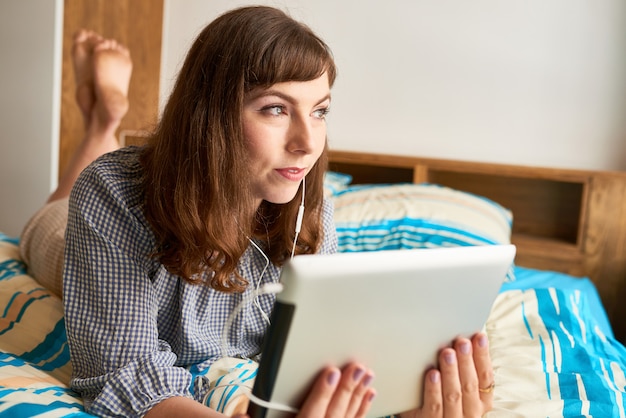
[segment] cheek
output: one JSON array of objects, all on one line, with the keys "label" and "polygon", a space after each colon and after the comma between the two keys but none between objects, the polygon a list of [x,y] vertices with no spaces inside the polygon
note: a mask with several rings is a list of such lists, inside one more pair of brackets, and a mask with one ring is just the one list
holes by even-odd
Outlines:
[{"label": "cheek", "polygon": [[263,138],[263,132],[253,125],[247,124],[244,123],[243,132],[247,155],[252,161],[259,156],[262,149],[261,145],[262,143],[261,138]]},{"label": "cheek", "polygon": [[319,157],[323,151],[326,145],[327,141],[327,131],[325,125],[324,127],[320,129],[316,136],[315,143],[315,152],[317,155]]}]

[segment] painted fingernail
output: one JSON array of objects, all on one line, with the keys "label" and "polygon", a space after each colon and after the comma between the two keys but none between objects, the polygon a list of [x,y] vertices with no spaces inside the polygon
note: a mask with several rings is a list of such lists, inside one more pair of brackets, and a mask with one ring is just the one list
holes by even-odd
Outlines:
[{"label": "painted fingernail", "polygon": [[488,342],[487,336],[485,335],[481,335],[478,340],[478,345],[483,348],[487,346]]},{"label": "painted fingernail", "polygon": [[354,381],[356,381],[360,380],[363,375],[364,371],[363,369],[359,368],[358,368],[354,371],[353,376]]},{"label": "painted fingernail", "polygon": [[373,375],[369,374],[364,378],[363,382],[363,386],[367,387],[368,386],[372,383],[373,379]]},{"label": "painted fingernail", "polygon": [[335,370],[327,376],[327,383],[332,386],[333,386],[338,382],[340,374],[337,370]]},{"label": "painted fingernail", "polygon": [[432,383],[438,383],[440,379],[439,372],[437,371],[431,371],[429,378]]},{"label": "painted fingernail", "polygon": [[369,402],[371,402],[375,399],[376,395],[376,393],[374,392],[372,392],[369,397]]},{"label": "painted fingernail", "polygon": [[454,352],[449,351],[444,354],[444,358],[447,364],[454,364],[456,360],[456,357]]}]

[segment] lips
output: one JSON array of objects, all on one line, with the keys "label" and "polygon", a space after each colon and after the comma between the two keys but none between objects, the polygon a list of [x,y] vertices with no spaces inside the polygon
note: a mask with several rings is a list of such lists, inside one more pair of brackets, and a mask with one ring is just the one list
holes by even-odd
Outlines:
[{"label": "lips", "polygon": [[276,169],[276,172],[286,179],[290,181],[298,182],[301,181],[305,174],[305,169],[293,167],[288,167],[286,168]]}]

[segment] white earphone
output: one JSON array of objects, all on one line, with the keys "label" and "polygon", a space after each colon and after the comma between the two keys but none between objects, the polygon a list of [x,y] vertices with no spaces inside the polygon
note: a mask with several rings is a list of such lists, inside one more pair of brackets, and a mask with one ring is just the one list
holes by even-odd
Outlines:
[{"label": "white earphone", "polygon": [[301,203],[298,209],[297,217],[296,221],[295,230],[295,235],[292,249],[291,258],[293,258],[295,254],[295,250],[299,233],[300,233],[303,220],[304,211],[305,185],[305,177],[303,177],[302,182],[302,190]]},{"label": "white earphone", "polygon": [[[269,259],[258,245],[252,239],[248,238],[253,247],[261,254],[266,262],[256,286],[255,291],[241,301],[229,316],[222,331],[221,344],[222,358],[228,355],[228,331],[232,325],[234,319],[244,306],[251,302],[256,306],[267,323],[269,324],[270,320],[268,316],[261,307],[259,301],[259,296],[266,294],[275,294],[280,293],[283,289],[282,283],[268,283],[261,287],[260,284],[267,269],[270,263]],[[291,258],[294,258],[298,236],[301,230],[304,212],[305,182],[304,176],[302,182],[302,190],[301,203],[298,209],[295,228],[295,235],[292,249]],[[248,395],[251,401],[266,408],[295,413],[299,411],[287,405],[263,401],[250,393]]]},{"label": "white earphone", "polygon": [[[265,260],[265,265],[261,272],[259,279],[256,284],[256,288],[252,296],[252,302],[257,308],[267,323],[271,323],[269,317],[263,310],[260,305],[259,296],[265,294],[274,294],[282,291],[282,284],[278,283],[269,283],[261,287],[260,284],[270,263],[269,259],[258,245],[253,240],[248,237],[248,239],[251,244]],[[298,210],[295,228],[295,235],[291,254],[291,258],[294,258],[297,239],[302,225],[304,212],[305,180],[303,176],[302,183],[302,190],[301,203]],[[239,311],[247,301],[245,299],[231,315],[228,319],[226,325],[226,329],[229,329],[234,319],[235,313]],[[226,341],[224,337],[223,340],[223,351],[225,352]]]}]

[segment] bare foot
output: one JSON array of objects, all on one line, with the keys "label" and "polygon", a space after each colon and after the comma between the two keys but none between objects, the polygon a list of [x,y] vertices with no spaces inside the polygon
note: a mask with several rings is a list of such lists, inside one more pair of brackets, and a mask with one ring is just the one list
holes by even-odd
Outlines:
[{"label": "bare foot", "polygon": [[94,32],[85,29],[81,29],[73,36],[72,57],[76,86],[76,91],[75,95],[78,106],[81,111],[86,126],[88,125],[95,100],[95,94],[93,86],[93,78],[92,57],[93,49],[96,43],[103,39],[102,37]]},{"label": "bare foot", "polygon": [[128,91],[132,70],[132,62],[129,50],[115,40],[109,39],[102,39],[94,46],[92,63],[93,67],[95,102],[94,114],[92,115],[100,127],[117,127],[127,112],[129,107],[128,96]]},{"label": "bare foot", "polygon": [[71,159],[66,170],[61,177],[56,190],[50,195],[48,202],[68,197],[75,181],[84,168],[100,156],[119,148],[119,142],[115,135],[117,129],[129,106],[127,94],[132,70],[132,63],[128,49],[113,40],[106,39],[91,31],[81,30],[74,36],[74,44],[72,52],[77,85],[76,100],[85,120],[85,135]]}]

